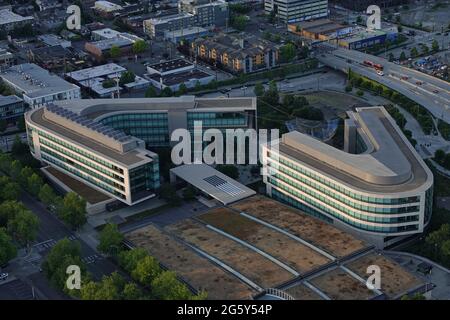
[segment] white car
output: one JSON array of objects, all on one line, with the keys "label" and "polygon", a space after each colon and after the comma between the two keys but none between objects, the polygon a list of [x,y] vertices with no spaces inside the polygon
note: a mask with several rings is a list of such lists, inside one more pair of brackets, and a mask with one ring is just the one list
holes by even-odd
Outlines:
[{"label": "white car", "polygon": [[384,75],[383,71],[378,70],[377,73],[379,76],[384,76]]},{"label": "white car", "polygon": [[6,281],[9,275],[8,273],[0,273],[0,281]]}]

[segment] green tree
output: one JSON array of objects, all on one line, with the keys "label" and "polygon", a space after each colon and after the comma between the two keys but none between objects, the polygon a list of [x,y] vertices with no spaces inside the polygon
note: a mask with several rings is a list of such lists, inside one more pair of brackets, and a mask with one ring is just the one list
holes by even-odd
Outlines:
[{"label": "green tree", "polygon": [[143,293],[135,283],[128,283],[124,286],[122,294],[124,300],[137,300],[143,296]]},{"label": "green tree", "polygon": [[364,95],[364,92],[361,90],[357,90],[356,94],[361,97],[362,96]]},{"label": "green tree", "polygon": [[216,166],[216,170],[217,170],[233,179],[238,179],[239,177],[239,172],[238,168],[234,165],[230,164],[229,165],[225,164],[221,164]]},{"label": "green tree", "polygon": [[16,135],[12,146],[11,153],[15,156],[21,156],[28,153],[29,149],[28,150],[28,145],[21,140],[19,136],[20,135]]},{"label": "green tree", "polygon": [[131,273],[132,278],[139,282],[145,286],[149,286],[153,280],[161,273],[161,269],[158,263],[155,258],[150,256],[146,256],[138,262],[135,269]]},{"label": "green tree", "polygon": [[121,74],[121,76],[119,82],[120,85],[124,85],[135,81],[136,76],[135,75],[132,71],[126,71]]},{"label": "green tree", "polygon": [[173,185],[169,183],[165,183],[163,184],[162,184],[159,191],[160,195],[160,197],[164,199],[170,203],[174,205],[178,205],[182,202],[176,192],[176,190]]},{"label": "green tree", "polygon": [[296,50],[297,52],[295,45],[291,43],[289,43],[281,47],[280,52],[280,57],[283,62],[290,62],[294,59],[296,55]]},{"label": "green tree", "polygon": [[113,45],[110,50],[109,53],[110,57],[113,58],[117,58],[121,55],[121,51],[119,47],[115,45]]},{"label": "green tree", "polygon": [[436,150],[434,157],[435,159],[438,163],[442,163],[444,159],[446,154],[445,153],[442,149],[437,149],[439,150]]},{"label": "green tree", "polygon": [[12,259],[16,257],[17,253],[17,249],[14,245],[10,236],[9,236],[4,228],[0,228],[0,266],[5,264],[7,263]]},{"label": "green tree", "polygon": [[188,91],[188,90],[185,84],[183,83],[181,83],[178,90],[178,94],[181,95],[185,95]]},{"label": "green tree", "polygon": [[256,83],[256,84],[254,88],[254,94],[258,97],[262,97],[264,95],[265,91],[265,89],[262,83],[260,82]]},{"label": "green tree", "polygon": [[77,229],[83,225],[86,221],[86,201],[73,192],[69,192],[64,196],[62,208],[58,214],[62,220],[74,229]]},{"label": "green tree", "polygon": [[39,226],[39,220],[37,216],[32,213],[28,210],[22,209],[15,214],[12,219],[8,221],[7,226],[8,233],[11,235],[16,242],[23,246],[28,246],[30,242],[34,241],[36,238]]},{"label": "green tree", "polygon": [[240,31],[244,31],[247,25],[248,20],[247,19],[244,15],[239,15],[232,17],[231,22],[232,27]]},{"label": "green tree", "polygon": [[438,40],[433,40],[431,49],[433,53],[434,52],[440,51],[439,50],[439,45],[437,41]]},{"label": "green tree", "polygon": [[195,189],[191,186],[190,185],[185,188],[184,187],[183,194],[183,199],[186,201],[191,201],[195,199],[196,193]]},{"label": "green tree", "polygon": [[2,119],[0,121],[0,133],[4,133],[7,128],[7,125],[6,120]]},{"label": "green tree", "polygon": [[118,255],[118,261],[120,266],[125,270],[130,273],[135,269],[139,261],[146,257],[148,255],[145,249],[141,248],[135,248],[128,251],[121,251]]},{"label": "green tree", "polygon": [[429,48],[428,46],[424,44],[422,47],[422,53],[426,55],[427,54],[429,53]]},{"label": "green tree", "polygon": [[400,61],[403,61],[407,59],[406,55],[404,51],[402,51],[399,58]]},{"label": "green tree", "polygon": [[166,87],[161,91],[160,96],[163,97],[171,97],[173,96],[173,92],[171,88],[170,87]]},{"label": "green tree", "polygon": [[67,276],[66,272],[68,265],[78,265],[82,272],[82,279],[83,281],[85,270],[85,266],[81,259],[81,248],[79,242],[75,241],[71,241],[65,238],[56,243],[54,247],[51,249],[42,265],[43,270],[52,285],[66,292],[70,291],[66,287]]},{"label": "green tree", "polygon": [[388,59],[391,63],[394,59],[394,57],[393,53],[389,53],[388,58]]},{"label": "green tree", "polygon": [[419,55],[418,51],[416,47],[413,47],[410,51],[410,56],[413,57],[417,57]]},{"label": "green tree", "polygon": [[42,202],[47,206],[55,204],[56,199],[56,195],[52,188],[47,184],[44,184],[40,190],[38,196],[41,202]]},{"label": "green tree", "polygon": [[132,49],[133,53],[138,54],[145,52],[145,51],[148,47],[148,43],[143,40],[138,40],[133,44]]},{"label": "green tree", "polygon": [[[14,160],[11,164],[10,170],[9,173],[12,179],[14,180],[18,180],[21,178],[19,178],[21,174],[22,168],[20,161],[16,160]],[[25,185],[26,187],[26,184]]]},{"label": "green tree", "polygon": [[158,95],[155,88],[152,86],[151,86],[146,90],[145,95],[145,97],[150,98],[157,97]]},{"label": "green tree", "polygon": [[123,236],[118,230],[117,225],[109,223],[104,226],[104,227],[100,233],[99,240],[98,250],[104,253],[108,254],[113,255],[117,254],[120,250],[122,246]]},{"label": "green tree", "polygon": [[33,169],[27,166],[20,170],[20,172],[17,177],[17,180],[22,187],[27,188],[28,188],[28,180],[34,173]]},{"label": "green tree", "polygon": [[165,271],[160,273],[157,277],[155,277],[151,283],[152,292],[156,297],[157,299],[166,300],[187,300],[191,298],[192,294],[187,287],[176,278],[175,272],[171,271]]},{"label": "green tree", "polygon": [[11,200],[17,200],[20,194],[20,187],[18,183],[11,181],[10,177],[0,176],[0,200],[4,201]]},{"label": "green tree", "polygon": [[27,183],[27,190],[33,195],[37,197],[44,183],[41,177],[35,173],[34,173],[28,178]]}]

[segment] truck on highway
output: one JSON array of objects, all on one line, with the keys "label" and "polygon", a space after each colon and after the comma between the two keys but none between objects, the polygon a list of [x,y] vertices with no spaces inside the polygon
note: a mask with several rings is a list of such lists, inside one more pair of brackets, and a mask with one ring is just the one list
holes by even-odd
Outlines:
[{"label": "truck on highway", "polygon": [[382,71],[383,70],[383,66],[381,64],[377,64],[373,62],[368,60],[364,60],[363,63],[363,65],[373,68],[376,70]]}]

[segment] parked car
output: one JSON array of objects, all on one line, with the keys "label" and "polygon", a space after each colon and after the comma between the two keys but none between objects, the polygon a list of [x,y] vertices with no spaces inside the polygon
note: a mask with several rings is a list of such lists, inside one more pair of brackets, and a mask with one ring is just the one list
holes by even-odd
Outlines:
[{"label": "parked car", "polygon": [[6,281],[9,275],[8,273],[0,273],[0,281]]}]

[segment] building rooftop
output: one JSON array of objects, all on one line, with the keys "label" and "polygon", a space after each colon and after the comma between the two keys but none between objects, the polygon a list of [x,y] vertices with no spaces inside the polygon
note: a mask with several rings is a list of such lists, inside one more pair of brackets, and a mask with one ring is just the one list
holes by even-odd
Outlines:
[{"label": "building rooftop", "polygon": [[63,47],[66,47],[71,46],[71,42],[60,37],[56,35],[52,34],[46,34],[42,35],[39,35],[38,38],[40,40],[49,46],[55,46],[59,45]]},{"label": "building rooftop", "polygon": [[194,65],[192,63],[184,59],[179,58],[181,59],[175,59],[167,61],[149,65],[147,67],[155,70],[160,73],[177,70],[178,69],[188,67]]},{"label": "building rooftop", "polygon": [[[63,124],[56,122],[52,119],[48,118],[49,113],[46,114],[46,107],[42,107],[28,112],[27,111],[26,115],[32,123],[40,127],[45,130],[49,130],[54,133],[60,135],[72,143],[80,145],[90,150],[94,153],[99,153],[103,156],[121,164],[127,166],[132,166],[141,164],[152,160],[144,155],[151,152],[144,149],[139,149],[122,152],[114,149],[107,145],[106,139],[104,140],[95,139],[91,130],[85,130],[83,135],[79,130],[76,131],[68,128]],[[79,126],[74,123],[77,128]]]},{"label": "building rooftop", "polygon": [[223,204],[229,204],[248,197],[255,194],[256,192],[227,176],[210,166],[203,163],[201,164],[188,164],[179,166],[171,169],[170,171],[178,177],[184,180],[196,188],[209,195]]},{"label": "building rooftop", "polygon": [[164,16],[160,17],[156,17],[145,20],[145,21],[149,21],[150,23],[154,25],[167,23],[173,20],[184,18],[193,17],[193,15],[189,13],[183,12],[172,15]]},{"label": "building rooftop", "polygon": [[19,102],[23,101],[23,100],[15,95],[11,95],[7,96],[0,95],[0,107],[5,106],[10,104]]},{"label": "building rooftop", "polygon": [[118,36],[121,32],[115,30],[110,28],[104,28],[102,29],[94,30],[90,33],[103,37],[101,38],[113,38]]},{"label": "building rooftop", "polygon": [[353,188],[358,188],[368,192],[399,192],[412,190],[427,184],[431,186],[432,182],[432,174],[428,168],[396,126],[384,107],[370,107],[366,108],[357,108],[356,112],[348,114],[353,115],[358,127],[358,133],[362,135],[368,145],[368,149],[362,154],[351,154],[335,148],[304,134],[294,131],[283,135],[279,148],[282,153],[306,164],[316,170]]},{"label": "building rooftop", "polygon": [[62,106],[89,118],[94,119],[106,114],[119,111],[132,110],[175,110],[193,110],[200,109],[205,110],[219,108],[227,108],[227,110],[256,110],[256,99],[251,97],[227,98],[198,98],[194,96],[180,96],[182,97],[158,98],[132,98],[110,99],[91,99],[71,100],[57,101],[55,104]]},{"label": "building rooftop", "polygon": [[28,16],[24,17],[17,14],[8,9],[0,9],[0,25],[23,21],[30,20],[30,21],[34,19],[32,16]]},{"label": "building rooftop", "polygon": [[303,30],[313,33],[321,33],[319,34],[329,33],[340,29],[347,28],[348,28],[348,26],[344,26],[333,21],[328,19],[317,19],[319,20],[307,21],[299,22],[292,24],[299,27]]},{"label": "building rooftop", "polygon": [[69,90],[78,88],[76,85],[72,84],[57,76],[49,73],[48,71],[35,64],[25,63],[26,64],[16,65],[0,72],[0,77],[20,88],[28,97],[32,98],[54,94],[55,94]]},{"label": "building rooftop", "polygon": [[354,28],[351,34],[347,36],[340,39],[340,41],[344,41],[348,43],[350,43],[378,36],[386,35],[386,32],[385,32],[381,30],[368,30],[365,28]]},{"label": "building rooftop", "polygon": [[108,12],[120,10],[124,9],[123,8],[123,7],[119,5],[108,1],[101,0],[99,1],[95,1],[95,8],[97,9],[101,8],[106,10]]},{"label": "building rooftop", "polygon": [[109,63],[103,65],[97,66],[76,71],[66,73],[66,76],[69,77],[78,82],[85,81],[87,80],[110,75],[119,75],[127,70],[127,69],[121,66],[114,63]]},{"label": "building rooftop", "polygon": [[198,34],[203,34],[207,32],[209,32],[210,31],[206,29],[201,27],[192,27],[190,28],[185,28],[177,30],[169,31],[165,31],[165,37],[168,38],[176,38]]},{"label": "building rooftop", "polygon": [[198,69],[189,70],[172,74],[165,75],[153,74],[149,75],[148,77],[153,80],[159,82],[162,77],[162,83],[167,86],[170,86],[179,84],[184,83],[190,80],[196,80],[213,76],[210,74],[205,72]]},{"label": "building rooftop", "polygon": [[90,43],[103,51],[111,49],[114,45],[120,48],[122,47],[126,47],[131,45],[135,42],[127,38],[121,37],[113,37],[115,38],[111,38],[92,42]]}]

